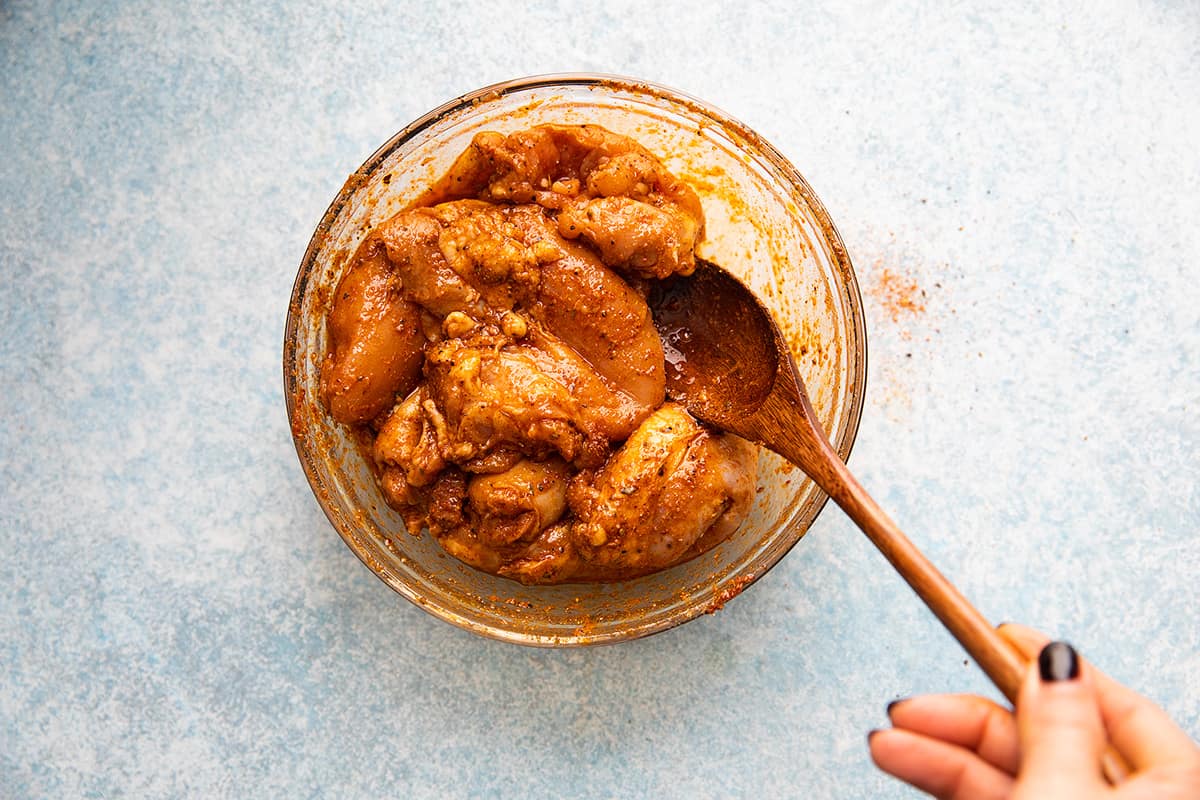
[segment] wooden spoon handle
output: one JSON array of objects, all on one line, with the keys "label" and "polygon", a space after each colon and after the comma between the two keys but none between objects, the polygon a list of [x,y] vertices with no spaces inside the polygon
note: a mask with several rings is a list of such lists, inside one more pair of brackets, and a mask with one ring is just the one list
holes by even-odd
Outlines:
[{"label": "wooden spoon handle", "polygon": [[1015,702],[1026,667],[1024,659],[962,594],[919,550],[876,503],[838,459],[832,466],[838,478],[832,485],[823,487],[861,529],[1008,699]]},{"label": "wooden spoon handle", "polygon": [[755,417],[761,441],[802,469],[847,513],[1009,700],[1014,703],[1026,668],[1021,655],[1001,637],[976,608],[936,568],[904,534],[857,481],[829,443],[806,396],[797,388],[801,385],[782,339],[777,339],[777,346],[790,369],[791,380],[779,380]]},{"label": "wooden spoon handle", "polygon": [[[830,495],[859,526],[1014,706],[1027,665],[1024,657],[993,628],[982,615],[933,565],[903,533],[861,486],[841,461],[836,458],[833,468],[840,476]],[[1110,743],[1102,757],[1102,769],[1110,785],[1118,785],[1126,779],[1132,770]]]}]

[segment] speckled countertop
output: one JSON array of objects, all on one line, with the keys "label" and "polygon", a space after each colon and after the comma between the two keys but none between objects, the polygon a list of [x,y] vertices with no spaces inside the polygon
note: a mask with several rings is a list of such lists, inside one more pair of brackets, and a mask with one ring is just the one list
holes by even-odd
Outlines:
[{"label": "speckled countertop", "polygon": [[757,129],[806,174],[839,226],[863,283],[870,335],[869,400],[851,465],[913,537],[990,618],[1027,621],[1070,639],[1102,666],[1156,698],[1194,735],[1200,734],[1200,458],[1200,11],[1194,3],[1006,3],[848,2],[831,9],[686,3],[490,4],[266,3],[0,3],[0,797],[913,797],[870,765],[864,739],[892,698],[920,691],[989,690],[982,676],[847,520],[831,507],[782,564],[720,613],[639,643],[573,652],[534,651],[478,639],[424,614],[387,589],[350,554],[314,502],[294,454],[281,398],[280,349],[288,294],[311,231],[342,182],[375,147],[417,115],[469,89],[523,74],[576,70],[625,73],[701,95]]}]

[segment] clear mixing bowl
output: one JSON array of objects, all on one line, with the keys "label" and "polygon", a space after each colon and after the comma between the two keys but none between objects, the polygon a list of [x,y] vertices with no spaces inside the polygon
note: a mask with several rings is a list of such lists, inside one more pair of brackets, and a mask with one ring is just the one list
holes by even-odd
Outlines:
[{"label": "clear mixing bowl", "polygon": [[318,225],[302,262],[291,296],[284,343],[285,396],[297,451],[313,491],[335,529],[362,562],[395,591],[433,615],[478,634],[525,645],[568,646],[618,642],[659,632],[714,610],[766,572],[798,542],[824,505],[825,495],[801,473],[764,449],[757,464],[759,492],[749,518],[729,540],[691,561],[645,577],[617,583],[526,586],[475,570],[446,554],[429,534],[409,536],[398,514],[387,505],[351,433],[330,418],[318,400],[319,368],[326,344],[324,320],[331,294],[350,256],[371,228],[405,207],[449,166],[480,130],[508,132],[543,123],[595,123],[640,141],[697,190],[706,216],[707,234],[697,253],[740,276],[773,311],[790,344],[814,406],[838,453],[846,459],[855,437],[863,403],[866,362],[865,330],[858,285],[841,239],[815,193],[791,164],[750,129],[705,103],[664,87],[615,76],[572,74],[526,78],[479,89],[430,112],[389,139],[346,182]]}]

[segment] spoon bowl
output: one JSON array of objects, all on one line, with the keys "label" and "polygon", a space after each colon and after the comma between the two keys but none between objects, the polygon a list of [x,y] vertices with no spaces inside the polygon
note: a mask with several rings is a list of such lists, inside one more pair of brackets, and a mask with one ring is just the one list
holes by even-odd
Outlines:
[{"label": "spoon bowl", "polygon": [[[753,294],[730,274],[706,261],[698,260],[698,267],[693,275],[663,283],[652,290],[650,300],[655,325],[662,340],[667,361],[667,382],[671,398],[685,403],[693,415],[731,431],[738,421],[757,410],[767,398],[774,384],[779,365],[775,337],[778,333],[770,315]],[[704,314],[697,314],[695,309],[705,309]]]}]

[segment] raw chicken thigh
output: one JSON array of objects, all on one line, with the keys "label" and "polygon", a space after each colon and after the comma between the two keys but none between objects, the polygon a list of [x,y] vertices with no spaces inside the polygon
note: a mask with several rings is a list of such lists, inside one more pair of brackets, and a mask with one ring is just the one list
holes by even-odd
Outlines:
[{"label": "raw chicken thigh", "polygon": [[644,297],[650,282],[694,270],[694,248],[704,233],[703,213],[694,191],[637,142],[598,127],[546,125],[511,134],[480,133],[447,173],[413,205],[370,231],[333,295],[327,322],[329,347],[322,369],[322,395],[332,418],[367,432],[385,500],[399,510],[413,535],[427,528],[450,554],[473,567],[528,583],[620,580],[673,566],[719,544],[739,526],[753,502],[757,452],[748,442],[698,423],[682,406],[664,401],[664,353]]}]

